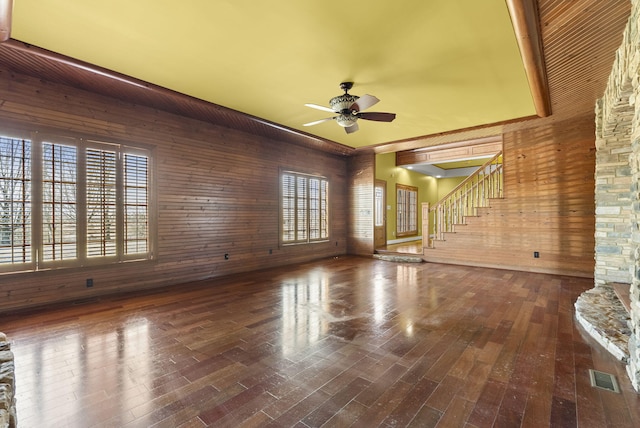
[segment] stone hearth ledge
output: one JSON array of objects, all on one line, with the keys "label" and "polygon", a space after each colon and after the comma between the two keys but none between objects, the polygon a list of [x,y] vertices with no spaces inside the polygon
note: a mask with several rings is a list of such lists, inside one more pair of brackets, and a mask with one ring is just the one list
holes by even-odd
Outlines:
[{"label": "stone hearth ledge", "polygon": [[610,285],[604,284],[587,291],[580,295],[575,303],[576,317],[579,322],[591,336],[614,356],[622,362],[627,363],[629,359],[628,345],[631,332],[629,326],[630,318],[628,313]]}]

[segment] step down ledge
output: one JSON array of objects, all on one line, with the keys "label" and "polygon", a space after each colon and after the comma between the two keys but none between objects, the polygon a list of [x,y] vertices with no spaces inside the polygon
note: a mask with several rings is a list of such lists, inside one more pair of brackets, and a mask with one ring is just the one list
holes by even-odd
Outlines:
[{"label": "step down ledge", "polygon": [[380,260],[396,262],[409,263],[420,263],[425,262],[420,255],[398,254],[373,254],[373,257]]}]

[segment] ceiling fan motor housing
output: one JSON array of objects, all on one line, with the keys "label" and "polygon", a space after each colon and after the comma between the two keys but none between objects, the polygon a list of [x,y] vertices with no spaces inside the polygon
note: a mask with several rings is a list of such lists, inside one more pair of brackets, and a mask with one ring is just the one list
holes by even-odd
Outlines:
[{"label": "ceiling fan motor housing", "polygon": [[355,114],[355,111],[351,108],[359,98],[358,96],[349,94],[346,92],[349,88],[343,88],[346,93],[332,98],[329,102],[332,110],[339,114],[336,118],[337,123],[341,126],[346,128],[355,124],[358,118]]},{"label": "ceiling fan motor housing", "polygon": [[360,97],[346,93],[341,95],[334,97],[329,101],[330,106],[333,111],[343,113],[350,112],[352,106]]}]

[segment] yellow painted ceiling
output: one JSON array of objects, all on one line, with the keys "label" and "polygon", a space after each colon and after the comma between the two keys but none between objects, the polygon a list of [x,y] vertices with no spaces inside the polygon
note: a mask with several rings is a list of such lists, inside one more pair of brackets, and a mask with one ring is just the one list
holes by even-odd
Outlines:
[{"label": "yellow painted ceiling", "polygon": [[[368,146],[534,115],[534,108],[513,30],[504,0],[409,0],[392,2],[364,0],[339,1],[264,0],[15,0],[11,36],[15,39],[139,79],[353,147]],[[334,120],[306,128],[301,124],[328,117],[332,114],[304,107],[305,102],[326,105],[331,97],[341,94],[339,83],[345,81],[356,82],[350,93],[357,95],[372,94],[382,101],[366,111],[396,112],[397,118],[392,124],[359,120],[360,131],[348,135]]]}]

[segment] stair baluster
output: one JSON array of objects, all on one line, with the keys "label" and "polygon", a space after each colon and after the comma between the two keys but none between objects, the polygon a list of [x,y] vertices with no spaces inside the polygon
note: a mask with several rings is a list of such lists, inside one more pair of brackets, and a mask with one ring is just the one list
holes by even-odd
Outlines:
[{"label": "stair baluster", "polygon": [[435,248],[435,241],[444,240],[444,233],[453,231],[456,224],[465,224],[465,217],[477,214],[477,208],[488,207],[491,199],[503,197],[503,185],[502,152],[499,152],[463,181],[444,197],[434,205],[427,208],[429,214],[428,219],[423,219],[423,242],[425,247]]}]

